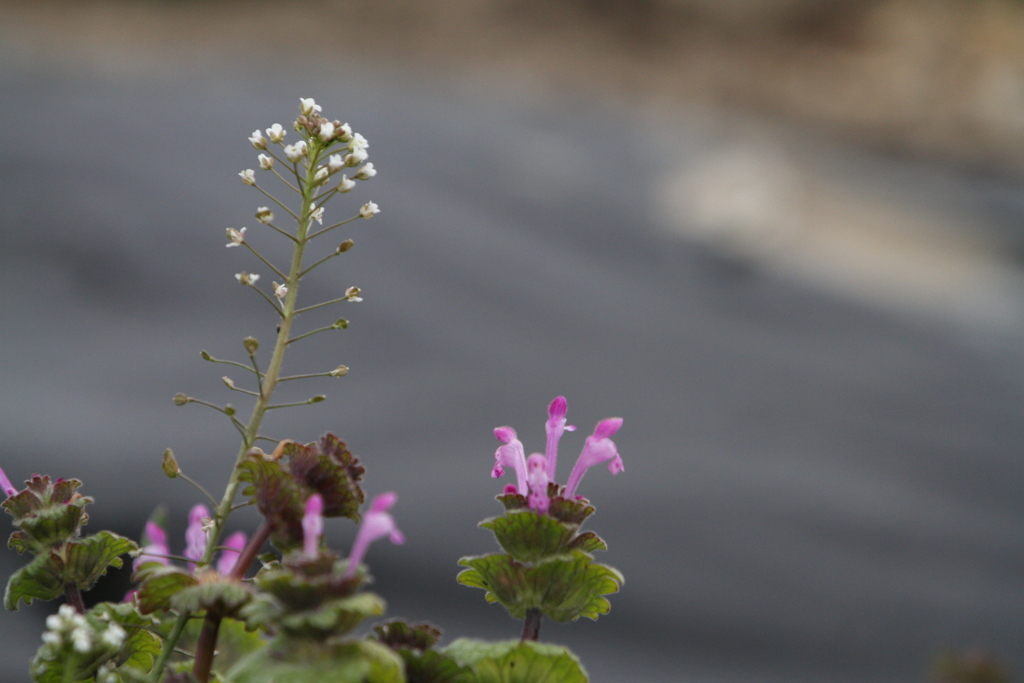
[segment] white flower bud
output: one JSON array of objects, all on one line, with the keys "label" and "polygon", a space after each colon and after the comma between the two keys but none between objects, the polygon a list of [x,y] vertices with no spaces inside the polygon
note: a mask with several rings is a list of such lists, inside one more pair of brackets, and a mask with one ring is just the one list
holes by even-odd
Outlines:
[{"label": "white flower bud", "polygon": [[225,247],[236,247],[244,243],[244,236],[247,229],[244,227],[239,230],[232,228],[226,228],[227,235],[230,241]]},{"label": "white flower bud", "polygon": [[42,641],[46,644],[56,646],[60,646],[62,643],[62,638],[60,634],[52,631],[47,631],[42,634]]},{"label": "white flower bud", "polygon": [[117,624],[110,624],[101,637],[101,641],[105,644],[113,648],[120,648],[124,641],[127,635],[124,629]]},{"label": "white flower bud", "polygon": [[227,376],[222,376],[222,382],[230,389],[234,389],[235,385],[232,379]]},{"label": "white flower bud", "polygon": [[92,639],[89,632],[84,628],[76,628],[71,635],[71,639],[75,650],[81,653],[88,653],[92,648]]},{"label": "white flower bud", "polygon": [[46,618],[45,624],[47,628],[51,631],[57,631],[62,629],[64,623],[62,618],[57,615],[51,615]]},{"label": "white flower bud", "polygon": [[340,154],[332,154],[329,158],[327,167],[330,173],[334,173],[344,167],[344,163]]},{"label": "white flower bud", "polygon": [[265,130],[271,142],[280,144],[283,141],[286,131],[280,124],[276,123],[269,128]]},{"label": "white flower bud", "polygon": [[263,136],[261,132],[257,128],[252,134],[249,138],[249,140],[256,149],[266,149],[267,145],[267,140]]},{"label": "white flower bud", "polygon": [[361,292],[360,287],[352,286],[347,289],[345,293],[345,297],[347,301],[354,302],[360,302],[363,300],[359,295]]},{"label": "white flower bud", "polygon": [[247,169],[239,173],[239,175],[246,184],[252,186],[256,184],[254,172],[252,169]]},{"label": "white flower bud", "polygon": [[347,166],[353,167],[358,165],[363,162],[368,158],[368,154],[364,148],[358,148],[343,158]]},{"label": "white flower bud", "polygon": [[314,177],[314,181],[320,184],[324,184],[328,178],[329,174],[329,169],[325,166],[321,166],[317,171]]},{"label": "white flower bud", "polygon": [[255,284],[259,280],[260,276],[256,273],[251,274],[244,271],[243,272],[235,274],[236,280],[241,284],[250,286]]},{"label": "white flower bud", "polygon": [[284,151],[288,160],[294,163],[297,162],[307,154],[307,146],[305,142],[301,140],[296,143],[285,147]]},{"label": "white flower bud", "polygon": [[71,605],[66,604],[59,606],[58,613],[59,617],[65,620],[69,620],[77,614],[76,610]]},{"label": "white flower bud", "polygon": [[355,182],[343,174],[340,182],[337,188],[337,193],[345,193],[351,191],[355,186]]},{"label": "white flower bud", "polygon": [[348,123],[343,123],[338,128],[338,135],[339,139],[343,142],[348,142],[351,138],[353,133],[351,128]]},{"label": "white flower bud", "polygon": [[318,106],[313,98],[300,98],[300,108],[302,115],[309,116],[315,112],[319,113],[323,108],[319,105]]},{"label": "white flower bud", "polygon": [[262,154],[257,156],[261,170],[271,170],[274,165],[274,159],[268,155]]},{"label": "white flower bud", "polygon": [[267,207],[258,207],[257,211],[255,216],[258,221],[263,224],[269,224],[274,220],[274,215],[272,211]]},{"label": "white flower bud", "polygon": [[349,372],[349,368],[343,365],[339,365],[338,367],[333,370],[329,373],[332,377],[340,377],[345,375]]},{"label": "white flower bud", "polygon": [[329,142],[334,137],[335,129],[333,123],[329,122],[325,122],[320,126],[320,130],[318,136],[322,142]]},{"label": "white flower bud", "polygon": [[377,204],[371,201],[365,204],[361,207],[360,212],[361,217],[366,218],[370,218],[376,214],[380,212]]},{"label": "white flower bud", "polygon": [[368,162],[354,174],[355,178],[362,180],[367,180],[377,174],[377,173],[372,162]]}]

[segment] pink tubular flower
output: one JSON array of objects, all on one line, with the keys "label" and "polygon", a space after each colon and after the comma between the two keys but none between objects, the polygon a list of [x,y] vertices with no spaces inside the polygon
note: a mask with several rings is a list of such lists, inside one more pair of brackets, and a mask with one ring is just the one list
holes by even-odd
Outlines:
[{"label": "pink tubular flower", "polygon": [[505,444],[497,449],[495,454],[496,462],[491,474],[492,478],[497,478],[503,475],[506,467],[513,467],[517,476],[517,493],[524,495],[528,493],[527,480],[526,461],[522,443],[518,440],[515,430],[507,426],[495,428],[494,433],[497,439]]},{"label": "pink tubular flower", "polygon": [[393,492],[387,492],[377,496],[372,502],[370,508],[367,512],[357,533],[348,561],[348,566],[343,578],[351,578],[362,560],[370,544],[376,540],[388,536],[393,544],[404,544],[404,536],[398,528],[392,516],[387,512],[397,501],[397,495]]},{"label": "pink tubular flower", "polygon": [[133,561],[133,570],[147,562],[156,562],[168,566],[170,562],[166,555],[170,554],[166,531],[156,523],[152,521],[146,521],[144,534],[147,544],[141,550],[141,554]]},{"label": "pink tubular flower", "polygon": [[324,506],[323,499],[320,494],[312,494],[306,502],[305,511],[302,523],[304,538],[304,554],[309,557],[314,557],[319,553],[320,540],[323,533],[323,519],[322,515]]},{"label": "pink tubular flower", "polygon": [[623,422],[622,418],[608,418],[597,423],[592,435],[587,438],[583,449],[574,467],[566,485],[565,497],[570,498],[574,496],[577,486],[588,468],[600,463],[610,461],[608,469],[614,475],[624,470],[623,463],[615,445],[610,437],[618,431]]},{"label": "pink tubular flower", "polygon": [[217,564],[217,572],[222,575],[227,576],[234,568],[240,555],[246,544],[247,540],[247,536],[243,531],[238,531],[228,537],[224,543],[225,548],[222,552]]},{"label": "pink tubular flower", "polygon": [[576,427],[566,425],[567,402],[564,396],[557,396],[549,406],[549,418],[545,424],[547,439],[545,455],[547,464],[547,474],[550,481],[554,481],[556,477],[557,450],[559,441],[565,431],[575,431]]},{"label": "pink tubular flower", "polygon": [[190,570],[195,570],[195,564],[204,556],[207,540],[207,533],[203,528],[203,519],[209,517],[209,511],[204,505],[198,504],[191,509],[189,515],[189,523],[185,534],[186,546],[183,555],[192,561],[189,565]]},{"label": "pink tubular flower", "polygon": [[0,471],[0,489],[2,489],[6,496],[9,497],[16,495],[18,491],[12,484],[1,468]]},{"label": "pink tubular flower", "polygon": [[528,501],[530,509],[542,514],[546,514],[550,504],[550,499],[547,493],[549,479],[547,471],[548,463],[545,457],[535,452],[527,459],[527,479],[530,490]]}]

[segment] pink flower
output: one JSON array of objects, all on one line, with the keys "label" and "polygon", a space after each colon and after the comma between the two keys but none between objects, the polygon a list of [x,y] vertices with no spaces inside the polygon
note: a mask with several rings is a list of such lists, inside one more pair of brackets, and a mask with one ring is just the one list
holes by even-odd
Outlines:
[{"label": "pink flower", "polygon": [[530,490],[528,497],[529,508],[543,515],[548,511],[550,501],[547,491],[549,481],[548,472],[548,461],[544,456],[534,453],[527,460],[527,479]]},{"label": "pink flower", "polygon": [[496,462],[491,474],[492,478],[497,478],[503,475],[506,467],[513,467],[517,476],[517,492],[525,496],[528,492],[525,454],[522,443],[518,440],[515,430],[507,426],[495,428],[494,433],[497,439],[505,444],[497,449],[495,453]]},{"label": "pink flower", "polygon": [[9,497],[16,495],[18,491],[12,484],[1,468],[0,471],[0,489],[2,489],[6,496]]},{"label": "pink flower", "polygon": [[313,494],[308,498],[305,508],[305,512],[302,523],[304,538],[304,554],[309,557],[315,557],[319,551],[320,542],[323,531],[323,519],[322,515],[324,506],[323,499],[320,494]]},{"label": "pink flower", "polygon": [[156,523],[152,521],[147,521],[145,526],[144,539],[148,543],[141,550],[141,554],[133,561],[133,570],[137,570],[144,562],[157,562],[164,565],[169,565],[171,561],[165,556],[170,554],[166,531]]},{"label": "pink flower", "polygon": [[371,543],[386,536],[395,544],[404,544],[404,536],[398,528],[392,516],[387,512],[397,501],[397,495],[393,492],[387,492],[377,496],[372,502],[370,508],[367,512],[357,533],[348,561],[348,566],[344,578],[352,577]]},{"label": "pink flower", "polygon": [[225,576],[229,575],[234,568],[240,555],[246,544],[247,540],[247,536],[243,531],[238,531],[228,537],[224,543],[225,548],[222,552],[217,564],[217,572]]},{"label": "pink flower", "polygon": [[186,547],[183,553],[185,557],[193,561],[189,565],[190,570],[194,571],[195,565],[204,555],[207,542],[207,532],[203,527],[203,519],[209,517],[209,511],[203,504],[193,506],[189,514],[189,522],[186,532]]},{"label": "pink flower", "polygon": [[549,406],[549,418],[545,424],[547,439],[545,455],[547,463],[547,473],[550,480],[554,482],[556,475],[557,447],[560,439],[565,431],[575,431],[576,427],[566,425],[567,402],[564,396],[557,396]]},{"label": "pink flower", "polygon": [[583,449],[571,473],[566,486],[565,497],[570,498],[574,496],[576,488],[588,468],[600,463],[609,462],[608,470],[614,475],[624,470],[623,463],[615,445],[610,437],[618,431],[623,422],[622,418],[608,418],[599,422],[596,426],[593,434],[587,438]]}]

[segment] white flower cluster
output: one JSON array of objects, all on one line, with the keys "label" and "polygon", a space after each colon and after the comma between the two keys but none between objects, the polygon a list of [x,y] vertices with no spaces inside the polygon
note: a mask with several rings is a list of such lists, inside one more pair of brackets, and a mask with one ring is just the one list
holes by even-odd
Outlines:
[{"label": "white flower cluster", "polygon": [[121,648],[128,634],[116,623],[110,623],[100,632],[82,615],[77,613],[73,607],[65,604],[60,607],[57,614],[47,617],[46,622],[47,631],[43,633],[42,639],[45,644],[58,649],[69,646],[78,653],[85,654],[92,652],[97,647],[109,652],[115,652]]}]

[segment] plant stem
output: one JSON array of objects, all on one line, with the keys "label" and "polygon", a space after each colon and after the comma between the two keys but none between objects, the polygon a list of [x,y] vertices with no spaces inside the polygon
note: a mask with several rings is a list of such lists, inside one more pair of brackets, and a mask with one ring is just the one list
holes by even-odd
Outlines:
[{"label": "plant stem", "polygon": [[527,608],[524,620],[524,626],[521,638],[521,642],[529,640],[535,642],[539,640],[539,636],[542,614],[538,608]]},{"label": "plant stem", "polygon": [[65,594],[68,604],[74,607],[78,614],[83,614],[86,612],[83,599],[79,587],[75,584],[70,582],[65,584]]}]

